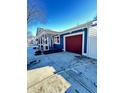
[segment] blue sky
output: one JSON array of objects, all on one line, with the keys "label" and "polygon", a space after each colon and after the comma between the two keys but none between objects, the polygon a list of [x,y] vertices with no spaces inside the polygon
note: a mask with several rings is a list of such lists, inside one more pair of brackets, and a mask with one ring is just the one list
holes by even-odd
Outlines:
[{"label": "blue sky", "polygon": [[82,24],[93,19],[96,16],[97,12],[97,1],[95,0],[33,0],[38,2],[37,3],[37,4],[43,12],[44,13],[46,22],[45,23],[39,22],[41,21],[36,20],[32,23],[28,24],[28,31],[32,32],[34,36],[36,33],[37,27],[45,28],[58,31],[62,31],[66,29],[70,28],[77,25]]}]

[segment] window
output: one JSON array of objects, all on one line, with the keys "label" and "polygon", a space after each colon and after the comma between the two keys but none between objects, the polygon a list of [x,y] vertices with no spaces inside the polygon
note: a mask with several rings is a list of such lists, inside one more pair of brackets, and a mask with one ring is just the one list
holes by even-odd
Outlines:
[{"label": "window", "polygon": [[48,46],[46,46],[46,50],[48,50]]},{"label": "window", "polygon": [[40,44],[40,40],[38,38],[38,44]]},{"label": "window", "polygon": [[45,41],[45,44],[47,44],[47,38]]},{"label": "window", "polygon": [[60,36],[55,36],[54,39],[54,43],[56,44],[60,44]]},{"label": "window", "polygon": [[41,45],[42,43],[42,36],[41,38]]}]

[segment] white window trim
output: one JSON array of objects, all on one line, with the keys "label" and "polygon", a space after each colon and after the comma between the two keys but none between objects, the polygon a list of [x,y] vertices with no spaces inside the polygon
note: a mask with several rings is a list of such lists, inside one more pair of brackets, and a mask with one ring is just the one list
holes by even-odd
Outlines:
[{"label": "white window trim", "polygon": [[65,38],[70,36],[74,36],[82,34],[83,37],[82,40],[83,38],[82,42],[83,40],[82,47],[82,55],[86,55],[86,53],[84,53],[84,39],[85,39],[84,35],[84,31],[82,32],[75,33],[71,34],[65,35],[64,36],[63,40],[64,38],[63,42],[64,40],[64,49],[62,50],[67,51],[65,50],[66,42]]},{"label": "white window trim", "polygon": [[[54,36],[54,44],[60,44],[60,35],[56,35],[58,36]],[[55,37],[59,37],[59,43],[57,42],[55,42]]]}]

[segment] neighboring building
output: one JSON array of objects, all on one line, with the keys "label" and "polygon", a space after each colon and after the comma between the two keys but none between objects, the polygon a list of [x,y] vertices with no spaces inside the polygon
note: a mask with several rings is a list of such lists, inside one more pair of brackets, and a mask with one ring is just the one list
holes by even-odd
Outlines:
[{"label": "neighboring building", "polygon": [[27,44],[28,46],[35,45],[36,44],[35,37],[31,36],[28,36],[27,39]]},{"label": "neighboring building", "polygon": [[28,31],[27,34],[27,46],[32,46],[36,45],[36,44],[35,35],[34,37],[30,31]]},{"label": "neighboring building", "polygon": [[85,55],[89,57],[94,58],[96,59],[97,57],[97,22],[98,21],[94,20],[89,22],[88,23],[79,25],[70,29],[65,30],[65,31],[60,32],[50,31],[52,30],[39,29],[37,32],[37,36],[40,47],[43,46],[43,50],[46,50],[44,51],[51,49],[62,49],[63,51],[67,51],[80,54],[83,55]]}]

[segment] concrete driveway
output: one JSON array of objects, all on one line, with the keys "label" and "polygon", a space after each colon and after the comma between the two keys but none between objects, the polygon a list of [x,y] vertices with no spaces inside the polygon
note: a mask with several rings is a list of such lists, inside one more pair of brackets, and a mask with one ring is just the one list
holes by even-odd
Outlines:
[{"label": "concrete driveway", "polygon": [[55,73],[59,74],[72,85],[70,86],[72,87],[68,88],[68,90],[64,93],[96,93],[97,91],[97,62],[96,60],[85,57],[81,57],[80,55],[74,53],[64,52],[59,52],[61,53],[56,53],[44,55],[37,56],[36,59],[37,63],[35,64],[30,65],[28,68],[28,70],[39,68],[47,66],[51,66],[52,67],[56,70]]}]

